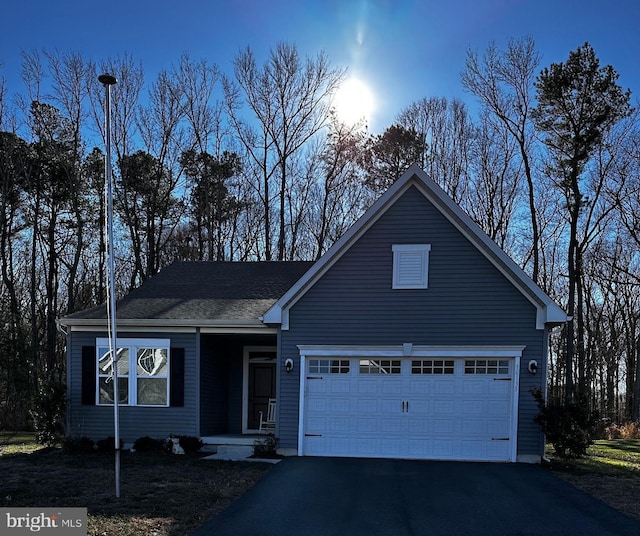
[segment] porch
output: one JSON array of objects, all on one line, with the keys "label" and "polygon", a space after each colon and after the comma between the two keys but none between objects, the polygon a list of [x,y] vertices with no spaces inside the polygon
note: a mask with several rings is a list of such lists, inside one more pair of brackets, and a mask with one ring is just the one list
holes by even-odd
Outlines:
[{"label": "porch", "polygon": [[277,340],[275,334],[220,334],[206,333],[200,335],[199,425],[200,435],[205,443],[212,449],[222,446],[252,447],[257,439],[265,436],[259,432],[261,414],[267,416],[269,399],[277,399],[277,357],[276,348]]}]

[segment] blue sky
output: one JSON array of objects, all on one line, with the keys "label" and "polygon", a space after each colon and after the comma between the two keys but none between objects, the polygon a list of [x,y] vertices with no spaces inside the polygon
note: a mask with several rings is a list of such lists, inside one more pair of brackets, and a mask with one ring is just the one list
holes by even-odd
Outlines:
[{"label": "blue sky", "polygon": [[376,108],[370,124],[371,132],[378,133],[391,124],[398,113],[412,102],[424,97],[458,97],[470,103],[474,100],[461,88],[460,77],[468,47],[482,53],[493,39],[501,49],[513,37],[532,35],[543,58],[542,66],[566,60],[570,51],[589,40],[603,64],[612,64],[620,74],[619,84],[632,90],[634,103],[640,96],[640,1],[636,0],[313,0],[235,0],[224,2],[216,0],[114,0],[99,2],[88,0],[21,0],[4,3],[0,20],[0,74],[6,78],[9,94],[22,91],[19,75],[21,51],[77,51],[96,61],[128,53],[143,64],[147,81],[152,81],[159,70],[176,63],[183,52],[188,52],[192,59],[205,58],[229,74],[234,56],[240,49],[250,46],[260,61],[267,57],[270,48],[280,41],[296,44],[302,53],[313,55],[323,49],[333,64],[348,67],[350,73],[366,81],[375,97]]}]

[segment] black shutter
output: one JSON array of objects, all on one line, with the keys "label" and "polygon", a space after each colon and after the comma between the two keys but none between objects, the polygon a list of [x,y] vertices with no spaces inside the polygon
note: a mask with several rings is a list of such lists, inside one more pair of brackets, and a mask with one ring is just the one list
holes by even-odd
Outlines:
[{"label": "black shutter", "polygon": [[175,407],[184,407],[184,372],[185,352],[185,348],[171,348],[170,359],[170,406]]},{"label": "black shutter", "polygon": [[96,346],[82,346],[82,368],[81,387],[82,385],[81,402],[84,405],[95,405],[96,401]]}]

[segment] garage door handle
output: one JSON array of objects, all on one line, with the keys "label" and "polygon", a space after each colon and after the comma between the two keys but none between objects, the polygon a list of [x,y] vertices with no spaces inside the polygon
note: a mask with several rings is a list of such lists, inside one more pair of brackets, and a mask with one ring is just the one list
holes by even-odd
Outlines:
[{"label": "garage door handle", "polygon": [[492,437],[491,440],[494,441],[509,441],[510,438],[508,437]]}]

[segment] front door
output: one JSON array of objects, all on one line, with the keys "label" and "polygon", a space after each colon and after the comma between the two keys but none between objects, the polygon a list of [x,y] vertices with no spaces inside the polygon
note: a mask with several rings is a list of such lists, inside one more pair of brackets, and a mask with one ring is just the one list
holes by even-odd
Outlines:
[{"label": "front door", "polygon": [[269,398],[276,398],[276,352],[249,352],[248,375],[248,381],[247,428],[250,430],[258,430],[260,421],[260,412],[263,412],[266,417]]}]

